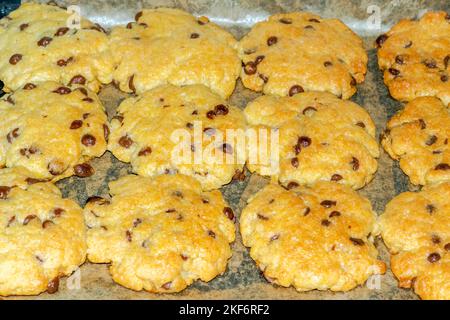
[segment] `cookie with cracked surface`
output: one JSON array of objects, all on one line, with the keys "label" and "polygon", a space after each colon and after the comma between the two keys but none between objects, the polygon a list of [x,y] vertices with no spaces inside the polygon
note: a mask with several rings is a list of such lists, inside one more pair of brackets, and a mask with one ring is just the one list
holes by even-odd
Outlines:
[{"label": "cookie with cracked surface", "polygon": [[0,101],[0,116],[2,120],[0,124],[0,166],[13,167],[24,167],[29,170],[32,178],[56,181],[65,177],[73,175],[84,177],[93,175],[93,168],[85,162],[91,158],[100,156],[106,151],[106,140],[109,130],[107,119],[104,109],[96,94],[79,85],[67,87],[54,82],[28,83],[24,88],[6,96]]},{"label": "cookie with cracked surface", "polygon": [[[375,126],[370,116],[364,109],[353,102],[339,99],[329,93],[319,92],[306,92],[289,97],[262,96],[251,102],[244,111],[248,124],[254,128],[267,128],[278,129],[278,139],[273,144],[271,136],[267,139],[270,146],[278,144],[279,153],[272,153],[270,160],[276,160],[273,156],[279,156],[279,172],[272,170],[268,162],[254,156],[254,152],[249,154],[247,165],[249,169],[263,175],[270,175],[286,186],[292,183],[311,185],[318,181],[333,181],[350,186],[356,189],[361,188],[371,181],[377,169],[377,159],[379,155],[379,148],[375,136]],[[265,146],[260,143],[259,150]]]},{"label": "cookie with cracked surface", "polygon": [[95,198],[88,202],[84,210],[86,222],[89,228],[87,237],[88,247],[88,259],[95,263],[111,263],[110,272],[116,282],[128,288],[138,291],[144,290],[159,293],[169,293],[181,291],[196,280],[209,281],[225,271],[231,252],[230,244],[235,238],[234,216],[232,211],[226,204],[219,191],[203,192],[198,181],[190,177],[182,175],[165,175],[152,178],[129,175],[110,183],[111,200]]},{"label": "cookie with cracked surface", "polygon": [[23,168],[0,169],[0,235],[0,296],[21,295],[36,295],[46,291],[52,294],[58,290],[59,278],[70,274],[74,271],[85,261],[86,249],[85,228],[82,210],[74,201],[62,198],[59,189],[51,183],[43,183],[30,179],[30,172]]},{"label": "cookie with cracked surface", "polygon": [[439,99],[432,97],[420,97],[410,102],[388,122],[387,128],[381,137],[381,142],[384,148],[394,160],[399,160],[400,168],[409,176],[411,183],[417,185],[423,185],[437,183],[446,181],[450,181],[450,149],[448,144],[450,136],[450,109],[443,104]]},{"label": "cookie with cracked surface", "polygon": [[402,20],[386,33],[378,37],[376,43],[378,47],[378,63],[380,68],[384,73],[384,82],[388,86],[390,93],[396,100],[409,101],[422,96],[434,96],[439,98],[446,104],[450,103],[450,16],[445,12],[428,12],[418,20]]},{"label": "cookie with cracked surface", "polygon": [[372,275],[385,273],[385,264],[377,258],[378,253],[372,242],[371,234],[375,233],[376,214],[372,210],[370,202],[359,195],[349,187],[330,182],[320,182],[311,187],[297,187],[287,190],[276,184],[270,184],[253,196],[243,210],[240,219],[240,229],[245,247],[250,247],[250,254],[268,281],[286,287],[293,286],[299,291],[317,290],[347,291],[361,285]]},{"label": "cookie with cracked surface", "polygon": [[188,13],[177,9],[159,8],[144,10],[138,13],[135,18],[136,22],[131,22],[125,26],[113,27],[110,38],[110,46],[116,68],[113,75],[115,82],[122,91],[140,93],[165,84],[181,85],[204,84],[225,98],[232,94],[240,71],[240,61],[236,50],[237,42],[231,34],[210,21],[205,17],[196,18]]},{"label": "cookie with cracked surface", "polygon": [[149,176],[176,172],[192,176],[201,182],[204,189],[214,189],[230,182],[236,171],[242,169],[245,162],[245,149],[241,153],[226,131],[230,129],[240,129],[245,130],[246,124],[242,111],[236,107],[228,105],[221,97],[202,85],[196,85],[181,87],[170,85],[165,85],[146,92],[137,97],[133,97],[123,101],[118,109],[118,114],[111,122],[111,133],[108,148],[120,161],[131,162],[134,172],[140,175]]},{"label": "cookie with cracked surface", "polygon": [[32,3],[25,3],[0,21],[0,78],[5,84],[6,89],[14,91],[24,87],[28,83],[43,81],[55,81],[64,84],[84,84],[94,91],[98,91],[101,83],[109,83],[112,79],[113,64],[111,59],[108,55],[108,38],[101,27],[82,18],[80,28],[69,29],[67,25],[72,14],[57,6]]},{"label": "cookie with cracked surface", "polygon": [[368,57],[363,47],[362,40],[342,22],[336,19],[324,19],[307,11],[272,15],[268,20],[256,24],[248,34],[242,38],[239,44],[239,54],[243,64],[241,75],[244,86],[250,89],[273,95],[290,96],[305,91],[327,91],[345,99],[350,98],[356,91],[356,84],[364,81],[367,68]]},{"label": "cookie with cracked surface", "polygon": [[379,222],[381,234],[391,254],[391,269],[399,281],[399,286],[405,288],[412,288],[423,299],[450,299],[450,183],[443,183],[438,185],[426,186],[419,192],[406,192],[399,195],[388,203],[383,214],[380,218]]}]

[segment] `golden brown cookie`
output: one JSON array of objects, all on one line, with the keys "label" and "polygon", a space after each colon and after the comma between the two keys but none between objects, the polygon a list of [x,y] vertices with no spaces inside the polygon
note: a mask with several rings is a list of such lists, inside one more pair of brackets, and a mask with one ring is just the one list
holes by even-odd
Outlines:
[{"label": "golden brown cookie", "polygon": [[[375,126],[369,114],[362,108],[353,102],[339,99],[329,93],[319,92],[306,92],[290,97],[261,96],[249,104],[244,111],[248,124],[255,129],[278,129],[279,161],[279,174],[270,174],[286,186],[292,183],[311,185],[318,181],[333,181],[350,186],[356,189],[361,188],[371,181],[377,169],[377,163],[376,159],[379,155],[379,149],[375,136]],[[263,160],[255,163],[249,154],[247,165],[249,169],[263,175],[268,175],[264,172],[265,166]],[[265,147],[260,144],[260,149]]]},{"label": "golden brown cookie", "polygon": [[246,124],[242,111],[236,107],[228,105],[221,97],[202,85],[196,85],[181,87],[170,85],[165,85],[146,92],[140,96],[130,98],[122,102],[118,109],[118,114],[111,122],[111,133],[108,148],[120,161],[131,162],[135,173],[145,176],[153,176],[170,172],[177,172],[194,177],[201,182],[203,188],[208,190],[218,188],[230,182],[236,171],[242,169],[245,162],[245,149],[239,153],[237,147],[231,139],[227,140],[227,129],[238,129],[245,130]]},{"label": "golden brown cookie", "polygon": [[384,82],[388,86],[390,93],[395,99],[403,101],[410,101],[417,97],[426,96],[434,96],[439,98],[446,104],[450,103],[450,18],[447,12],[428,12],[418,20],[402,20],[386,33],[378,37],[376,43],[379,48],[378,53],[378,61],[380,69],[384,71]]},{"label": "golden brown cookie", "polygon": [[153,179],[130,175],[110,183],[111,201],[97,197],[89,200],[84,210],[88,228],[88,259],[95,263],[111,263],[110,271],[114,281],[130,289],[161,293],[169,293],[181,291],[198,279],[207,282],[225,271],[228,260],[231,256],[230,244],[235,238],[234,216],[232,210],[225,204],[220,191],[202,192],[200,184],[191,177],[180,175],[163,175]]},{"label": "golden brown cookie", "polygon": [[391,269],[399,281],[399,286],[405,288],[412,288],[423,299],[437,299],[450,300],[450,182],[437,185],[427,186],[420,192],[406,192],[399,195],[388,203],[383,214],[380,218],[380,228],[383,239],[391,253]]},{"label": "golden brown cookie", "polygon": [[76,175],[82,177],[90,176],[94,173],[93,168],[85,162],[91,158],[100,156],[106,151],[106,141],[109,131],[107,120],[103,107],[96,94],[79,85],[67,87],[54,82],[28,83],[24,88],[6,96],[0,101],[0,162],[0,166],[13,167],[24,167],[28,169],[32,178],[55,181],[71,175]]},{"label": "golden brown cookie", "polygon": [[446,181],[450,181],[450,150],[449,146],[450,130],[450,109],[442,104],[439,99],[431,97],[420,97],[410,102],[389,121],[386,130],[382,136],[381,142],[383,146],[392,158],[399,161],[401,169],[408,175],[412,183],[416,185],[423,185],[437,183]]},{"label": "golden brown cookie", "polygon": [[79,267],[85,260],[86,252],[85,228],[82,210],[74,201],[62,198],[59,189],[51,183],[40,183],[29,179],[30,172],[23,168],[0,169],[0,296],[19,295],[36,295],[45,291],[53,293],[58,290],[59,280],[61,276],[69,275]]},{"label": "golden brown cookie", "polygon": [[110,46],[115,65],[114,80],[121,90],[127,92],[135,92],[139,94],[158,86],[167,84],[180,85],[203,84],[225,98],[232,94],[240,69],[240,63],[236,50],[236,41],[232,35],[204,17],[198,19],[186,12],[177,9],[159,8],[157,9],[147,9],[138,13],[135,18],[136,22],[131,22],[127,25],[113,28],[110,38]]},{"label": "golden brown cookie", "polygon": [[299,291],[318,290],[348,291],[363,283],[372,275],[385,273],[385,264],[377,258],[378,253],[372,242],[376,216],[369,201],[359,195],[349,187],[330,182],[320,182],[311,187],[298,187],[287,190],[276,184],[270,184],[250,198],[240,217],[240,228],[244,245],[250,248],[250,254],[268,281],[286,287],[293,286]]},{"label": "golden brown cookie", "polygon": [[324,19],[311,13],[303,12],[293,12],[295,13],[277,14],[271,16],[265,21],[256,24],[252,29],[239,43],[239,55],[243,63],[241,74],[242,81],[247,88],[273,95],[290,96],[305,91],[325,91],[330,92],[337,96],[347,99],[356,92],[356,84],[363,82],[366,74],[368,57],[363,47],[361,39],[339,20],[335,19]]},{"label": "golden brown cookie", "polygon": [[16,90],[22,88],[27,84],[42,81],[55,81],[66,85],[73,84],[87,85],[92,91],[98,91],[101,83],[109,83],[112,79],[113,64],[111,58],[108,54],[108,37],[100,26],[82,18],[80,28],[69,28],[68,23],[71,19],[72,14],[57,6],[33,3],[25,3],[0,21],[0,78],[5,84],[6,90]]}]

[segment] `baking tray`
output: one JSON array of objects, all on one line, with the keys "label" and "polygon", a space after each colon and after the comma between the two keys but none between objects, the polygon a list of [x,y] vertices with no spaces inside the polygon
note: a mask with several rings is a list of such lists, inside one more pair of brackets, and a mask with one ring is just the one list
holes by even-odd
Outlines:
[{"label": "baking tray", "polygon": [[[75,1],[55,1],[61,6],[79,5],[82,15],[107,27],[132,21],[135,13],[142,9],[162,6],[180,8],[197,15],[205,15],[231,32],[239,39],[246,33],[253,24],[275,13],[301,10],[310,11],[327,18],[338,17],[362,37],[369,56],[368,72],[364,83],[358,86],[358,92],[351,99],[365,108],[371,115],[377,125],[377,136],[383,130],[388,120],[402,105],[391,98],[382,80],[382,73],[377,69],[376,52],[373,46],[374,39],[402,18],[415,18],[428,10],[442,10],[450,12],[450,0],[425,1],[417,0],[395,0],[391,1],[375,0],[352,1],[336,0],[325,1],[253,0],[171,0],[167,1],[159,0],[79,0]],[[232,246],[233,254],[226,272],[208,283],[198,281],[179,294],[153,294],[129,290],[113,282],[108,271],[108,265],[85,263],[72,277],[62,279],[59,292],[52,295],[45,293],[27,299],[418,299],[412,290],[400,289],[390,270],[374,281],[379,286],[360,286],[349,292],[313,291],[299,293],[295,289],[273,286],[264,279],[250,257],[237,231],[237,238]],[[89,196],[105,196],[108,192],[108,183],[131,172],[131,166],[117,160],[109,151],[99,158],[90,161],[96,171],[95,175],[83,179],[72,177],[59,181],[57,185],[62,191],[64,196],[73,199],[83,206]],[[359,192],[370,199],[375,210],[379,215],[388,201],[401,192],[415,189],[398,167],[397,163],[391,160],[386,153],[382,151],[376,178]],[[255,174],[251,175],[247,170],[245,181],[235,181],[220,189],[238,217],[248,198],[266,184],[267,180]],[[113,116],[118,105],[127,96],[108,84],[98,94],[106,107],[109,119]],[[260,95],[244,88],[239,79],[236,89],[229,102],[243,109],[247,103]],[[381,257],[389,266],[389,255],[381,239],[375,239]],[[0,4],[11,3],[15,2],[2,0]],[[25,297],[12,297],[11,299],[21,299]]]}]

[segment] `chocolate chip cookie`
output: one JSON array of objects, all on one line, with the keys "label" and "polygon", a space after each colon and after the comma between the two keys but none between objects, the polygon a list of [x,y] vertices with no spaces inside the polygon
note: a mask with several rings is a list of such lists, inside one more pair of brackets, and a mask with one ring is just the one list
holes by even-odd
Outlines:
[{"label": "chocolate chip cookie", "polygon": [[51,183],[42,183],[30,177],[30,172],[23,168],[0,169],[0,296],[19,295],[36,295],[46,291],[52,294],[58,290],[59,280],[61,276],[69,275],[79,267],[85,260],[86,252],[85,228],[82,210],[74,201],[62,198],[59,189]]},{"label": "chocolate chip cookie", "polygon": [[[246,154],[245,149],[239,149],[227,130],[233,129],[245,131],[246,126],[244,116],[241,110],[228,104],[221,97],[202,85],[196,85],[181,87],[170,85],[165,85],[146,92],[139,96],[124,100],[118,108],[118,114],[111,120],[111,133],[108,148],[120,161],[131,162],[134,172],[144,176],[153,176],[161,174],[177,172],[195,177],[202,185],[204,189],[214,189],[230,182],[234,174],[244,166]],[[245,132],[241,133],[245,140]]]},{"label": "chocolate chip cookie", "polygon": [[5,84],[5,88],[10,91],[22,88],[29,83],[41,81],[55,81],[66,85],[73,84],[87,85],[92,91],[98,91],[101,83],[107,83],[111,82],[113,64],[108,52],[108,37],[100,26],[82,18],[79,25],[72,26],[68,21],[73,21],[72,14],[57,6],[33,3],[25,3],[0,21],[0,78]]},{"label": "chocolate chip cookie", "polygon": [[418,185],[423,185],[437,183],[445,181],[450,181],[450,150],[449,146],[450,130],[450,109],[442,103],[439,99],[432,97],[420,97],[410,102],[389,121],[386,129],[382,136],[381,142],[384,148],[392,158],[399,161],[401,169],[409,176],[411,183]]},{"label": "chocolate chip cookie", "polygon": [[71,175],[86,177],[94,174],[94,169],[86,162],[91,158],[100,156],[106,151],[106,142],[109,132],[106,115],[102,105],[95,93],[80,85],[66,86],[53,82],[26,83],[24,88],[3,97],[0,101],[0,160],[0,166],[13,167],[24,167],[28,169],[32,178],[55,181]]},{"label": "chocolate chip cookie", "polygon": [[317,290],[347,291],[363,284],[371,275],[384,274],[386,265],[377,258],[378,253],[372,242],[371,234],[374,230],[376,215],[372,210],[370,202],[359,195],[349,187],[329,182],[320,182],[311,187],[297,187],[287,190],[276,184],[269,184],[250,199],[240,218],[240,228],[244,245],[250,248],[250,254],[269,282],[285,287],[293,286],[299,291]]},{"label": "chocolate chip cookie", "polygon": [[161,85],[168,84],[180,85],[201,84],[206,85],[224,98],[230,96],[234,89],[240,70],[240,62],[236,49],[237,42],[232,35],[204,17],[196,18],[188,13],[177,9],[160,8],[156,9],[146,9],[136,14],[135,21],[123,26],[112,28],[110,45],[115,65],[114,80],[122,91],[141,93]]},{"label": "chocolate chip cookie", "polygon": [[325,91],[330,92],[337,96],[347,99],[356,92],[356,84],[363,82],[366,74],[368,57],[363,47],[361,39],[338,19],[324,19],[309,12],[293,12],[295,13],[277,14],[269,17],[267,21],[257,23],[245,37],[239,42],[239,55],[243,63],[241,77],[245,87],[268,94],[286,96],[291,96],[304,91]]},{"label": "chocolate chip cookie", "polygon": [[439,98],[446,104],[450,104],[450,15],[445,12],[428,12],[418,20],[402,20],[386,33],[378,37],[376,41],[378,48],[378,61],[380,69],[384,71],[384,82],[388,86],[390,93],[395,99],[403,101],[410,101],[417,97],[426,96],[434,96]]},{"label": "chocolate chip cookie", "polygon": [[[268,138],[268,144],[278,146],[278,153],[272,152],[269,160],[273,162],[278,157],[279,171],[270,170],[270,166],[262,159],[249,155],[247,165],[249,169],[263,175],[270,175],[277,179],[285,186],[292,184],[302,184],[311,185],[318,181],[332,181],[347,185],[356,189],[361,188],[371,181],[377,169],[377,159],[379,155],[379,149],[375,136],[375,126],[368,113],[361,107],[350,101],[338,99],[330,93],[318,92],[307,92],[288,97],[262,96],[250,103],[244,111],[248,124],[256,130],[264,129],[271,129],[278,132],[278,138]],[[259,141],[259,150],[266,147]]]},{"label": "chocolate chip cookie", "polygon": [[110,272],[114,281],[130,289],[161,293],[180,292],[196,280],[209,281],[225,271],[228,260],[231,256],[230,243],[235,240],[234,214],[224,201],[220,191],[202,192],[199,182],[191,177],[180,175],[165,175],[154,178],[149,178],[129,175],[110,183],[111,200],[96,197],[88,201],[84,210],[86,221],[89,228],[87,238],[89,260],[95,263],[111,263]]},{"label": "chocolate chip cookie", "polygon": [[399,195],[388,203],[383,214],[380,218],[380,228],[383,239],[391,253],[391,269],[399,281],[399,286],[405,288],[412,288],[423,299],[437,299],[450,300],[450,294],[450,183],[443,183],[438,185],[426,186],[421,192],[406,192]]}]

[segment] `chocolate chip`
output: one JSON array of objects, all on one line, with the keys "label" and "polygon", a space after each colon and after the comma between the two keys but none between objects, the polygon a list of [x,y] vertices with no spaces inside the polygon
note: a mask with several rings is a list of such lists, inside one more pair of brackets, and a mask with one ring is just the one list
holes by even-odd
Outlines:
[{"label": "chocolate chip", "polygon": [[322,64],[326,67],[327,67],[327,68],[332,66],[333,65],[332,62],[328,61],[326,61]]},{"label": "chocolate chip", "polygon": [[180,198],[184,198],[183,193],[179,191],[175,191],[171,194],[174,196]]},{"label": "chocolate chip", "polygon": [[395,76],[398,76],[400,73],[400,71],[394,68],[390,68],[388,69],[389,73],[390,73]]},{"label": "chocolate chip", "polygon": [[325,200],[323,201],[319,204],[326,208],[329,208],[333,206],[337,206],[336,205],[337,202],[335,201],[329,200]]},{"label": "chocolate chip", "polygon": [[248,61],[244,66],[244,70],[245,74],[250,75],[252,75],[256,73],[257,71],[257,64],[252,61]]},{"label": "chocolate chip", "polygon": [[450,170],[450,165],[446,163],[442,163],[438,164],[435,168],[435,170]]},{"label": "chocolate chip", "polygon": [[290,190],[299,186],[300,185],[296,182],[292,181],[288,183],[287,188],[289,190]]},{"label": "chocolate chip", "polygon": [[430,146],[434,144],[437,140],[438,138],[434,135],[430,135],[432,136],[429,136],[426,142],[425,141],[426,145]]},{"label": "chocolate chip", "polygon": [[313,114],[313,113],[317,111],[317,109],[311,106],[306,107],[303,111],[302,110],[303,115],[307,115],[309,116]]},{"label": "chocolate chip", "polygon": [[444,67],[446,70],[449,65],[450,59],[450,55],[448,55],[444,58],[443,63],[444,61]]},{"label": "chocolate chip", "polygon": [[311,18],[307,21],[318,23],[319,23],[321,22],[317,19],[315,18]]},{"label": "chocolate chip", "polygon": [[338,211],[333,211],[329,214],[329,218],[331,218],[341,216],[341,213]]},{"label": "chocolate chip", "polygon": [[78,128],[82,127],[83,121],[81,120],[75,120],[71,123],[70,128],[70,129],[74,130],[75,129],[80,129]]},{"label": "chocolate chip", "polygon": [[273,36],[272,36],[268,38],[267,41],[267,45],[270,46],[271,46],[277,43],[278,39],[277,37]]},{"label": "chocolate chip", "polygon": [[359,160],[357,158],[353,157],[352,156],[352,161],[349,163],[352,165],[352,169],[355,171],[357,171],[359,169],[360,163],[359,165]]},{"label": "chocolate chip", "polygon": [[331,181],[339,181],[343,179],[343,177],[341,175],[337,174],[333,174],[331,178]]},{"label": "chocolate chip", "polygon": [[12,143],[14,139],[18,137],[19,135],[18,130],[19,132],[19,128],[16,128],[14,129],[8,133],[6,137],[8,142],[11,143]]},{"label": "chocolate chip", "polygon": [[257,216],[258,219],[265,221],[269,220],[269,218],[263,215],[258,213]]},{"label": "chocolate chip", "polygon": [[299,85],[296,85],[292,86],[289,90],[289,96],[291,96],[291,97],[295,95],[296,94],[304,92],[304,89]]},{"label": "chocolate chip", "polygon": [[45,47],[52,41],[52,38],[48,37],[44,37],[40,39],[37,43],[38,46]]},{"label": "chocolate chip", "polygon": [[427,209],[428,213],[432,214],[435,210],[436,208],[434,205],[430,204],[429,203],[426,207],[426,211]]},{"label": "chocolate chip", "polygon": [[278,240],[280,236],[279,234],[277,234],[273,235],[270,239],[270,241]]},{"label": "chocolate chip", "polygon": [[23,148],[19,150],[20,154],[25,157],[30,158],[30,156],[35,154],[39,152],[39,151],[40,150],[33,146],[32,146],[28,148]]},{"label": "chocolate chip", "polygon": [[183,261],[184,261],[188,260],[188,256],[183,254],[180,255]]},{"label": "chocolate chip", "polygon": [[407,42],[404,46],[404,48],[410,48],[412,45],[413,44],[412,41]]},{"label": "chocolate chip", "polygon": [[103,124],[103,128],[104,136],[105,141],[108,142],[109,138],[110,130],[107,124]]},{"label": "chocolate chip", "polygon": [[226,143],[224,143],[221,148],[224,153],[231,154],[233,153],[233,149],[232,146]]},{"label": "chocolate chip", "polygon": [[192,33],[190,36],[191,39],[195,39],[199,38],[200,35],[197,33]]},{"label": "chocolate chip", "polygon": [[143,13],[141,10],[140,12],[138,12],[135,16],[135,21],[137,21],[142,17]]},{"label": "chocolate chip", "polygon": [[147,156],[151,154],[152,153],[152,149],[151,147],[147,147],[142,149],[141,149],[138,154],[138,156]]},{"label": "chocolate chip", "polygon": [[15,223],[13,222],[17,219],[15,218],[17,217],[13,216],[8,220],[8,222],[6,226],[7,228],[11,226],[12,223]]},{"label": "chocolate chip", "polygon": [[441,81],[443,82],[447,82],[449,78],[448,77],[447,75],[442,75],[440,78]]},{"label": "chocolate chip", "polygon": [[441,258],[440,254],[435,252],[430,254],[429,254],[427,258],[427,259],[430,263],[434,263],[438,262]]},{"label": "chocolate chip", "polygon": [[56,277],[48,283],[47,288],[47,293],[52,294],[56,293],[58,291],[59,287],[59,277]]},{"label": "chocolate chip", "polygon": [[377,36],[376,43],[377,47],[379,48],[383,47],[382,46],[388,38],[389,37],[385,34],[383,34],[378,37]]},{"label": "chocolate chip", "polygon": [[164,212],[168,213],[172,213],[177,211],[173,208],[169,208],[171,209],[168,209]]},{"label": "chocolate chip", "polygon": [[125,135],[120,138],[118,142],[119,144],[120,145],[125,148],[129,148],[134,142],[128,135]]},{"label": "chocolate chip", "polygon": [[126,29],[132,29],[133,24],[134,23],[130,22],[126,25]]},{"label": "chocolate chip", "polygon": [[44,229],[49,228],[52,224],[53,226],[54,222],[50,220],[45,220],[42,224],[42,228]]},{"label": "chocolate chip", "polygon": [[223,213],[231,220],[234,221],[235,216],[234,215],[233,211],[230,207],[226,207],[223,209]]},{"label": "chocolate chip", "polygon": [[132,232],[128,230],[126,232],[126,238],[128,242],[132,242]]},{"label": "chocolate chip", "polygon": [[214,119],[214,118],[216,115],[215,111],[211,110],[207,112],[206,115],[208,119]]},{"label": "chocolate chip", "polygon": [[297,145],[298,143],[301,147],[305,148],[311,145],[312,141],[309,137],[305,136],[302,136],[298,138],[298,140]]},{"label": "chocolate chip", "polygon": [[83,145],[88,146],[94,146],[96,143],[96,139],[93,135],[89,134],[84,134],[81,140],[81,141]]},{"label": "chocolate chip", "polygon": [[37,87],[36,86],[36,85],[32,83],[28,83],[24,85],[23,89],[26,90],[31,90]]},{"label": "chocolate chip", "polygon": [[28,225],[29,222],[36,218],[37,218],[37,216],[33,214],[32,215],[28,215],[23,221],[23,225]]},{"label": "chocolate chip", "polygon": [[310,212],[311,211],[310,207],[306,207],[303,213],[303,216],[307,216]]},{"label": "chocolate chip", "polygon": [[439,244],[441,241],[440,237],[436,235],[432,235],[431,239],[434,244]]},{"label": "chocolate chip", "polygon": [[291,164],[294,168],[298,168],[299,164],[298,158],[296,157],[295,157],[291,159]]},{"label": "chocolate chip", "polygon": [[11,189],[11,187],[5,186],[0,186],[0,199],[4,200],[8,198],[7,197]]},{"label": "chocolate chip", "polygon": [[280,21],[278,22],[285,24],[292,24],[292,19],[288,18],[282,18],[278,20]]},{"label": "chocolate chip", "polygon": [[164,284],[163,283],[162,288],[166,290],[170,290],[172,285],[172,282],[168,282]]},{"label": "chocolate chip", "polygon": [[20,61],[21,61],[23,56],[20,54],[15,54],[10,57],[9,62],[10,64],[15,65]]},{"label": "chocolate chip", "polygon": [[64,209],[60,208],[55,208],[53,211],[55,217],[61,217],[62,215],[65,211]]},{"label": "chocolate chip", "polygon": [[362,239],[350,237],[351,238],[349,238],[352,243],[357,246],[363,246],[365,244],[363,240]]},{"label": "chocolate chip", "polygon": [[25,183],[26,181],[28,185],[30,185],[38,183],[46,182],[49,180],[43,179],[37,179],[29,177],[25,179]]},{"label": "chocolate chip", "polygon": [[188,122],[187,124],[186,122],[186,127],[190,129],[193,129],[194,125],[192,123]]},{"label": "chocolate chip", "polygon": [[143,219],[138,218],[136,219],[135,219],[133,223],[133,227],[135,228],[144,221],[141,220]]},{"label": "chocolate chip", "polygon": [[136,92],[136,89],[134,83],[134,74],[129,78],[128,85],[130,90],[134,93]]},{"label": "chocolate chip", "polygon": [[228,114],[229,110],[225,105],[221,104],[215,106],[214,111],[216,115],[224,115]]},{"label": "chocolate chip", "polygon": [[419,121],[420,126],[422,130],[426,128],[426,124],[424,120],[422,119],[417,120]]},{"label": "chocolate chip", "polygon": [[208,127],[203,129],[203,133],[204,133],[209,136],[211,136],[215,134],[216,130],[214,128],[210,128]]},{"label": "chocolate chip", "polygon": [[69,28],[67,27],[63,27],[59,28],[55,33],[54,36],[62,36],[66,34],[69,30]]},{"label": "chocolate chip", "polygon": [[211,238],[216,238],[216,235],[213,231],[209,230],[208,232],[208,236],[213,237]]},{"label": "chocolate chip", "polygon": [[69,58],[65,60],[63,59],[61,59],[57,61],[57,65],[61,67],[66,66],[67,66],[68,63],[72,61],[73,61],[73,57],[69,57]]},{"label": "chocolate chip", "polygon": [[61,95],[69,94],[71,93],[71,89],[67,87],[62,86],[58,88],[53,91],[53,93],[57,93]]},{"label": "chocolate chip", "polygon": [[23,23],[25,24],[21,24],[19,28],[20,28],[20,31],[22,31],[29,27],[29,24],[27,23]]},{"label": "chocolate chip", "polygon": [[307,25],[303,28],[305,29],[309,29],[314,30],[315,28],[311,25]]},{"label": "chocolate chip", "polygon": [[427,68],[431,68],[432,69],[437,68],[437,65],[435,60],[433,59],[427,59],[423,61],[423,63]]},{"label": "chocolate chip", "polygon": [[86,163],[82,163],[84,164],[78,164],[74,166],[74,172],[76,176],[81,177],[89,177],[93,175],[94,174],[94,170],[92,166]]},{"label": "chocolate chip", "polygon": [[75,76],[70,80],[69,85],[77,84],[81,84],[82,85],[86,84],[86,78],[81,75],[77,75]]},{"label": "chocolate chip", "polygon": [[321,222],[321,225],[324,226],[328,227],[331,223],[329,220],[325,219],[324,218]]},{"label": "chocolate chip", "polygon": [[450,251],[450,243],[447,243],[444,247],[444,248],[446,251]]}]

